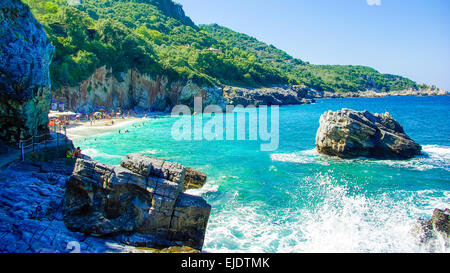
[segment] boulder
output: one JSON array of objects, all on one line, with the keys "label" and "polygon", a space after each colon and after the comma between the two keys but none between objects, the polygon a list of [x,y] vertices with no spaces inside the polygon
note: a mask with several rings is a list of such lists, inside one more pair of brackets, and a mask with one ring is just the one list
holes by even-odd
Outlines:
[{"label": "boulder", "polygon": [[342,158],[349,158],[364,157],[380,159],[407,159],[421,154],[421,146],[406,135],[402,126],[387,113],[383,114],[373,114],[367,111],[356,111],[349,109],[344,109],[334,112],[330,111],[322,115],[320,119],[320,125],[316,137],[316,146],[319,153]]},{"label": "boulder", "polygon": [[121,166],[113,166],[79,158],[75,163],[74,171],[67,183],[64,204],[64,220],[67,227],[71,230],[99,236],[114,236],[135,234],[148,235],[146,241],[139,244],[147,247],[151,247],[165,245],[169,246],[173,245],[188,246],[198,249],[202,249],[207,224],[211,209],[210,205],[201,197],[194,197],[183,193],[186,168],[179,164],[137,154],[131,154],[121,161]]},{"label": "boulder", "polygon": [[207,178],[206,174],[203,173],[194,169],[187,167],[186,166],[186,171],[184,181],[184,191],[192,189],[198,189],[203,187],[206,182]]},{"label": "boulder", "polygon": [[434,241],[438,240],[438,237],[444,238],[446,243],[448,243],[450,238],[450,209],[440,210],[442,209],[435,209],[432,216],[429,220],[420,219],[417,225],[413,228],[413,233],[419,237],[421,243],[428,245]]},{"label": "boulder", "polygon": [[8,143],[13,143],[31,136],[47,132],[48,115],[50,104],[50,85],[49,66],[55,49],[49,42],[43,28],[33,16],[28,7],[19,0],[2,1],[0,11],[0,129],[0,139]]}]

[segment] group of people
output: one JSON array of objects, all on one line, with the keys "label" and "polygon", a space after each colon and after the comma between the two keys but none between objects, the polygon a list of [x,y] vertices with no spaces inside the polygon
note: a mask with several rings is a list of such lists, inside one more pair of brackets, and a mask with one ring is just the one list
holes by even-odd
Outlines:
[{"label": "group of people", "polygon": [[82,158],[81,148],[79,147],[77,147],[77,148],[73,150],[73,151],[69,149],[70,150],[67,150],[66,154],[66,158]]}]

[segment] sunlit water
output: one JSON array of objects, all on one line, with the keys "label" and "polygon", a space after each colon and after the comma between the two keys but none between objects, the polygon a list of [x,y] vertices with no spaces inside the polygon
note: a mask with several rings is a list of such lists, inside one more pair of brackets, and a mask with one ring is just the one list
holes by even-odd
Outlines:
[{"label": "sunlit water", "polygon": [[[389,98],[368,98],[321,100],[312,105],[280,107],[280,144],[278,150],[271,152],[261,152],[259,141],[174,141],[171,135],[172,126],[178,118],[167,117],[129,126],[130,134],[109,133],[75,140],[75,144],[81,147],[85,153],[102,162],[116,164],[128,153],[138,152],[191,166],[208,174],[208,182],[204,188],[188,193],[203,196],[213,207],[208,225],[204,248],[207,252],[424,252],[432,250],[419,244],[411,231],[419,217],[429,218],[434,209],[450,207],[450,97],[393,97]],[[320,115],[329,110],[337,110],[343,108],[348,108],[382,113],[387,111],[402,124],[407,134],[423,146],[424,155],[407,161],[382,160],[378,161],[365,159],[343,160],[321,156],[315,151],[315,137]],[[434,245],[434,251],[448,252],[450,248],[441,242]]]}]

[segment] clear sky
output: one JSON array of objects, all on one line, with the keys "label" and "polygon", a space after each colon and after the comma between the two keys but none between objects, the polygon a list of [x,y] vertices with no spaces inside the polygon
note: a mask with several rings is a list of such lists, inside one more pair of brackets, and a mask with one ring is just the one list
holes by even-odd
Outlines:
[{"label": "clear sky", "polygon": [[450,90],[450,0],[444,0],[174,0],[183,5],[186,14],[197,24],[216,23],[249,35],[283,50],[295,57],[316,64],[342,64],[365,65],[373,67],[381,72],[402,75],[421,83],[434,84],[443,89]]}]

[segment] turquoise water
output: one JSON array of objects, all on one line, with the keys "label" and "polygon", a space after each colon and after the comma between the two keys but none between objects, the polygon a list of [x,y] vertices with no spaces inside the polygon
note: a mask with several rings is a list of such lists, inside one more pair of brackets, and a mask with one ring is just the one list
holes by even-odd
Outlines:
[{"label": "turquoise water", "polygon": [[[450,207],[450,97],[441,97],[399,97],[320,100],[314,105],[288,106],[280,108],[280,134],[279,149],[272,152],[261,152],[259,141],[174,141],[171,136],[171,127],[179,118],[166,117],[128,126],[130,133],[120,135],[116,132],[75,140],[75,145],[81,146],[85,153],[102,162],[116,164],[128,153],[139,152],[190,166],[208,174],[208,182],[203,189],[190,191],[191,194],[202,195],[213,207],[203,250],[211,252],[420,252],[432,250],[419,245],[410,231],[419,217],[430,217],[434,209]],[[341,160],[318,155],[315,149],[315,136],[320,115],[329,110],[337,110],[342,108],[380,112],[388,112],[402,124],[407,134],[423,146],[425,155],[414,159],[403,161],[357,159],[353,160]],[[434,251],[448,252],[449,248],[442,243],[434,245]]]}]

